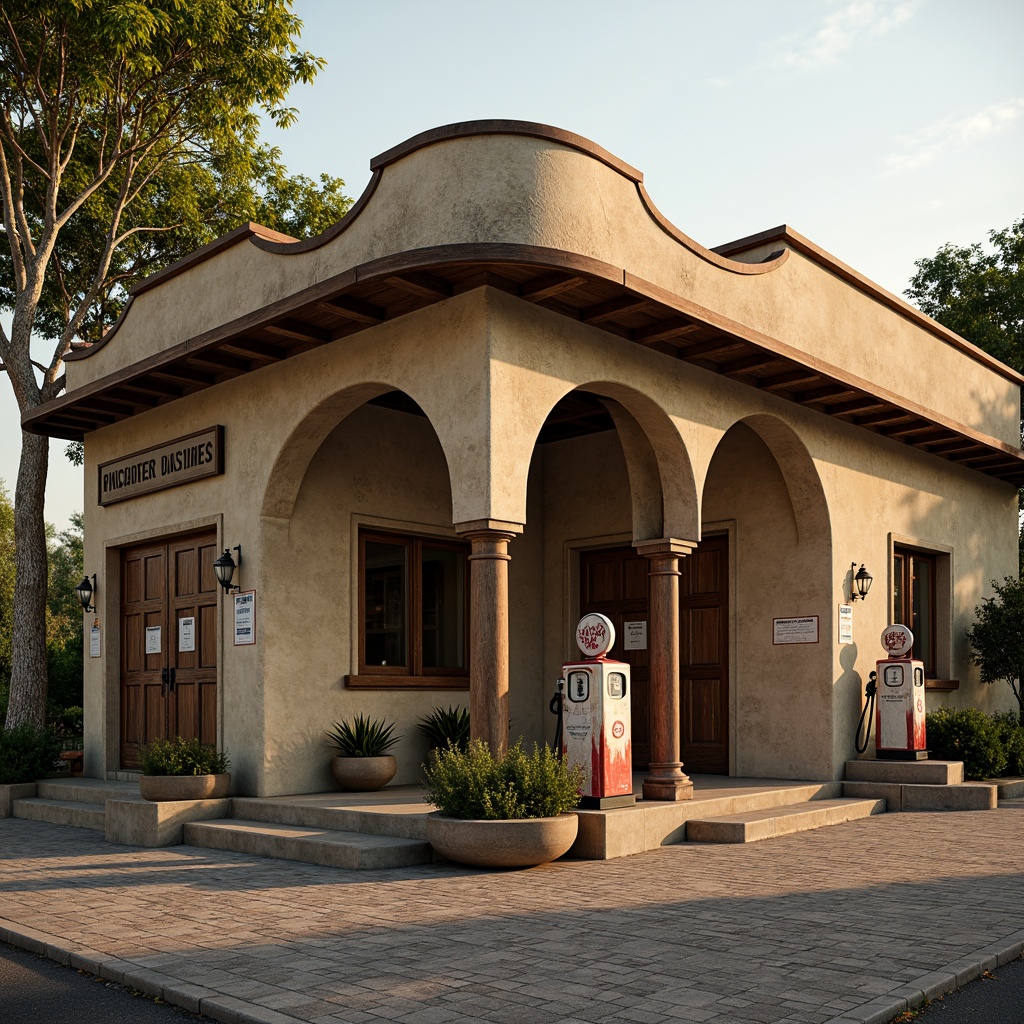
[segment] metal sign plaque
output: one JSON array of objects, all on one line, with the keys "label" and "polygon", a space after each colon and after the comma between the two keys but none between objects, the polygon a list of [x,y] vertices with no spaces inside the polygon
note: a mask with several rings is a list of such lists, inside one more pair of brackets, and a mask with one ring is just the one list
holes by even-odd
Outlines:
[{"label": "metal sign plaque", "polygon": [[219,425],[101,464],[98,469],[98,504],[102,506],[224,473],[223,427]]}]

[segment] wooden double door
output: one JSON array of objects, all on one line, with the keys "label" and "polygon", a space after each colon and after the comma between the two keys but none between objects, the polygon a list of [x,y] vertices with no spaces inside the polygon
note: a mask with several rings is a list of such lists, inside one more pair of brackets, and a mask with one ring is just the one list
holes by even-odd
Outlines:
[{"label": "wooden double door", "polygon": [[[728,583],[728,537],[718,534],[701,541],[693,553],[680,560],[680,636],[681,758],[686,772],[729,774]],[[611,618],[618,638],[610,656],[630,664],[634,765],[645,768],[650,759],[651,720],[663,710],[651,705],[648,649],[625,649],[625,622],[649,624],[648,560],[638,555],[631,546],[581,553],[581,613],[599,612]]]},{"label": "wooden double door", "polygon": [[126,769],[139,767],[138,747],[157,738],[198,738],[209,745],[217,743],[217,623],[218,587],[212,565],[217,552],[215,533],[203,533],[123,549],[121,560],[121,671],[120,675],[121,763]]}]

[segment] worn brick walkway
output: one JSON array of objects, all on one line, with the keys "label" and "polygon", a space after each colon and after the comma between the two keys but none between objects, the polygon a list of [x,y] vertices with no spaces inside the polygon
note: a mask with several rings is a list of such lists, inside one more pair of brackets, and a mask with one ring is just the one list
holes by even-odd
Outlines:
[{"label": "worn brick walkway", "polygon": [[50,945],[50,956],[74,952],[73,963],[226,1021],[441,1024],[445,1021],[544,1024],[559,1022],[785,1022],[789,1024],[888,1020],[895,1010],[1017,955],[1024,946],[1024,800],[990,812],[887,815],[746,846],[678,846],[612,862],[567,862],[527,871],[488,874],[445,865],[376,873],[349,872],[188,847],[144,850],[107,844],[94,832],[12,819],[0,820],[0,938],[23,945]]}]

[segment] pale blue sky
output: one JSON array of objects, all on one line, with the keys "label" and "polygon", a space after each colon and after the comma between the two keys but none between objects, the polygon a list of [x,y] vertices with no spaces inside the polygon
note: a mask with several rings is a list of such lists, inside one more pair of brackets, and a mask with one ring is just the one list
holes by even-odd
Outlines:
[{"label": "pale blue sky", "polygon": [[[902,294],[918,259],[947,242],[970,243],[1024,215],[1024,4],[1016,0],[602,0],[361,0],[295,0],[294,9],[305,24],[301,45],[329,61],[314,86],[293,91],[300,122],[287,132],[268,131],[291,170],[314,176],[324,171],[344,178],[353,197],[363,191],[372,157],[424,129],[462,120],[497,117],[545,122],[586,136],[644,172],[647,189],[661,211],[683,231],[709,247],[785,222],[890,291]],[[46,518],[60,525],[83,503],[81,473],[66,464],[58,442],[53,443]],[[16,409],[8,387],[2,386],[0,412],[12,442],[0,455],[0,473],[12,491],[17,470]]]}]

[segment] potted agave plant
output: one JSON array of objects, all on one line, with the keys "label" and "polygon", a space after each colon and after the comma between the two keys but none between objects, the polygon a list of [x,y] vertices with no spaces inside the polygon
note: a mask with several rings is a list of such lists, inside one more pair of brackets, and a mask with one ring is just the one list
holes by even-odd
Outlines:
[{"label": "potted agave plant", "polygon": [[427,819],[427,839],[437,852],[448,859],[463,864],[486,867],[526,867],[553,861],[567,852],[577,837],[578,818],[571,810],[577,806],[583,782],[581,767],[570,767],[548,747],[535,745],[532,754],[527,754],[518,743],[502,757],[494,757],[486,743],[474,739],[463,751],[452,745],[437,751],[432,763],[424,766],[427,800],[439,809]]},{"label": "potted agave plant", "polygon": [[428,740],[429,752],[433,754],[451,745],[462,751],[467,749],[470,739],[470,717],[467,709],[450,706],[446,709],[437,706],[421,718],[417,724],[418,731]]},{"label": "potted agave plant", "polygon": [[387,723],[383,718],[372,720],[359,713],[353,719],[335,723],[334,728],[326,734],[339,752],[332,760],[331,769],[334,779],[344,791],[373,791],[381,788],[393,779],[397,771],[397,760],[388,751],[401,737],[394,735],[395,723]]},{"label": "potted agave plant", "polygon": [[197,739],[186,739],[179,736],[171,740],[158,739],[138,749],[141,766],[140,793],[145,800],[157,801],[210,799],[226,797],[230,788],[229,760],[225,754]]}]

